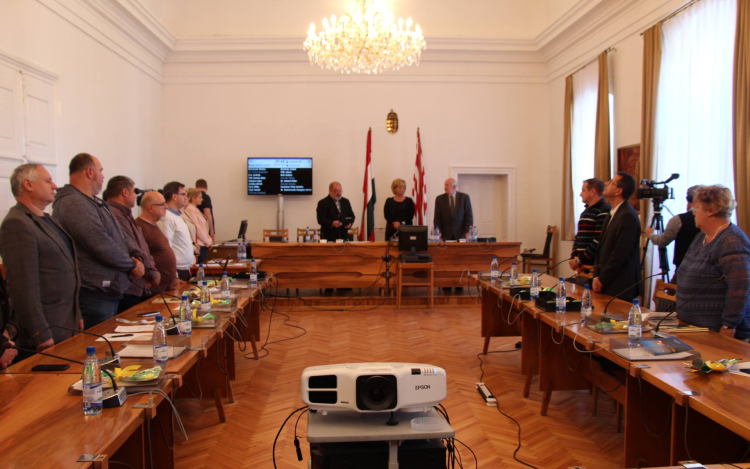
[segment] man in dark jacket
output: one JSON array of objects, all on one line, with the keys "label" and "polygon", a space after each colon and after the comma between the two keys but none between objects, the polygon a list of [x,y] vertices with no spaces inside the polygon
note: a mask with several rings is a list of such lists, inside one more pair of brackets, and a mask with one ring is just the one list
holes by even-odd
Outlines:
[{"label": "man in dark jacket", "polygon": [[629,301],[641,295],[641,285],[633,285],[641,280],[641,274],[639,254],[641,227],[638,213],[630,205],[629,201],[636,188],[636,182],[632,175],[625,172],[618,172],[616,176],[606,183],[603,194],[612,207],[609,214],[605,219],[602,235],[599,243],[592,287],[595,292],[600,292],[612,296],[620,295],[619,298]]},{"label": "man in dark jacket", "polygon": [[353,224],[355,217],[348,199],[342,197],[342,187],[340,183],[336,182],[332,182],[329,186],[329,195],[319,201],[316,211],[317,216],[317,220],[321,227],[321,238],[330,241],[334,241],[338,239],[348,239],[348,230]]},{"label": "man in dark jacket", "polygon": [[442,238],[446,240],[458,240],[464,238],[468,238],[470,227],[473,226],[473,215],[471,203],[469,195],[457,191],[457,183],[455,179],[450,178],[445,181],[444,187],[445,193],[436,197],[434,216],[434,225],[440,229]]},{"label": "man in dark jacket", "polygon": [[11,175],[11,190],[18,203],[9,210],[0,227],[0,250],[6,270],[8,293],[14,312],[12,319],[18,330],[17,341],[19,346],[41,351],[72,336],[73,332],[50,326],[60,326],[79,330],[83,328],[78,302],[80,282],[77,266],[75,246],[72,239],[56,221],[44,213],[44,209],[52,202],[57,188],[48,172],[42,165],[25,164],[16,168]]},{"label": "man in dark jacket", "polygon": [[82,152],[72,159],[69,166],[70,182],[57,192],[53,206],[53,216],[72,237],[77,248],[81,281],[79,301],[85,327],[89,328],[116,315],[120,299],[129,286],[132,279],[141,278],[145,272],[142,262],[137,259],[143,257],[135,246],[128,246],[119,225],[109,207],[97,196],[101,191],[104,178],[102,165],[97,158]]},{"label": "man in dark jacket", "polygon": [[[118,307],[118,314],[146,300],[156,292],[154,285],[158,285],[160,281],[160,275],[156,267],[141,229],[136,223],[132,213],[136,200],[135,183],[128,176],[115,176],[109,180],[105,192],[105,198],[120,226],[128,246],[135,246],[142,256],[140,259],[143,263],[146,271],[143,277],[133,280],[124,293]],[[149,289],[153,288],[153,292]]]}]

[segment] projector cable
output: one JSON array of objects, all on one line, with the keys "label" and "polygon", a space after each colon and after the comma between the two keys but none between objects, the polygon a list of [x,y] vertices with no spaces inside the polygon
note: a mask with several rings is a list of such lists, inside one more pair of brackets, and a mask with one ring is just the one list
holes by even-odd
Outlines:
[{"label": "projector cable", "polygon": [[275,437],[272,449],[272,456],[273,464],[275,469],[277,468],[275,457],[275,450],[278,438],[287,422],[292,416],[298,412],[305,410],[310,408],[308,406],[304,406],[291,412],[282,424],[280,428]]}]

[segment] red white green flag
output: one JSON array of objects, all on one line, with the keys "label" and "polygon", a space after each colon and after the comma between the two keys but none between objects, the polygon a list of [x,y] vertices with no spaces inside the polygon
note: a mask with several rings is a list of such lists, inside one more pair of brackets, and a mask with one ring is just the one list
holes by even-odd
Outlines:
[{"label": "red white green flag", "polygon": [[[375,212],[374,214],[376,199],[374,172],[373,174],[371,155],[371,127],[367,135],[366,160],[365,172],[363,188],[364,198],[363,212],[359,238],[360,241],[368,240],[369,241],[375,241],[374,228],[375,230]],[[365,223],[366,222],[367,229],[365,232]]]},{"label": "red white green flag", "polygon": [[415,204],[415,220],[417,225],[424,225],[426,220],[427,206],[427,193],[425,181],[425,172],[422,160],[422,150],[419,129],[417,131],[417,152],[413,179],[412,194]]}]

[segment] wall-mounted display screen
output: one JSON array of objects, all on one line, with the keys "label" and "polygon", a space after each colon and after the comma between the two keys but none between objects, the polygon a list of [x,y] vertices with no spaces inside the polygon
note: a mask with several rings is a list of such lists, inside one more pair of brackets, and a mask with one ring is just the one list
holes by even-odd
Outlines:
[{"label": "wall-mounted display screen", "polygon": [[248,195],[312,195],[312,158],[247,158],[247,171]]}]

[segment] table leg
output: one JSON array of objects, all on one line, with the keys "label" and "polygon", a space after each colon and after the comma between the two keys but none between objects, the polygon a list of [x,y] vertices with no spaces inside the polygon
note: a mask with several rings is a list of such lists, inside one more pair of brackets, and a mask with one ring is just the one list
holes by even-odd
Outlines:
[{"label": "table leg", "polygon": [[389,458],[388,469],[399,469],[398,454],[399,441],[389,441]]}]

